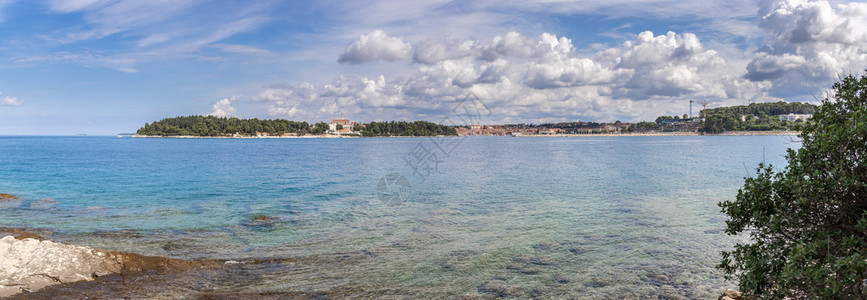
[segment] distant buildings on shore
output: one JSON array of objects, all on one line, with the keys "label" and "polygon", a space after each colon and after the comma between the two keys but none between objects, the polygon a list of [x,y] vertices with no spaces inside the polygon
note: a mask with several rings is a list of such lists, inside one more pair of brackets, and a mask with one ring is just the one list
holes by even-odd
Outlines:
[{"label": "distant buildings on shore", "polygon": [[[586,122],[573,122],[540,124],[536,125],[530,124],[482,125],[478,124],[458,127],[456,129],[458,135],[505,135],[520,136],[543,135],[578,134],[614,134],[640,132],[701,132],[704,120],[700,118],[690,118],[685,115],[683,118],[662,116],[654,122],[624,123],[620,122],[608,123]],[[789,114],[768,116],[772,119],[777,118],[781,121],[787,121],[792,123],[798,121],[806,121],[813,116],[809,114]],[[759,116],[749,115],[740,115],[740,122],[746,122],[752,120],[758,120]],[[771,129],[758,129],[762,131]],[[757,130],[755,129],[742,129],[746,130]]]},{"label": "distant buildings on shore", "polygon": [[538,125],[528,124],[485,125],[472,125],[456,128],[458,135],[481,135],[504,136],[508,135],[517,136],[544,135],[571,134],[614,134],[626,131],[628,127],[634,125],[631,123],[620,123],[622,122],[610,123],[580,122],[571,122],[569,123],[545,124]]},{"label": "distant buildings on shore", "polygon": [[340,119],[333,119],[331,123],[329,123],[329,133],[341,135],[360,134],[360,132],[353,131],[356,124],[355,122],[352,122],[344,117],[344,113],[341,107],[341,112]]}]

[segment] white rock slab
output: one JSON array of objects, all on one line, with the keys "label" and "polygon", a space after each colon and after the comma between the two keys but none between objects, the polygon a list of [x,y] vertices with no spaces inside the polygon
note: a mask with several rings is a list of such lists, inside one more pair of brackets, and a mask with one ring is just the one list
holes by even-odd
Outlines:
[{"label": "white rock slab", "polygon": [[123,268],[123,258],[111,253],[82,246],[68,245],[28,238],[19,240],[10,235],[0,239],[0,297],[7,297],[25,291],[35,291],[50,285],[73,282],[84,280],[92,280],[96,277],[121,272]]}]

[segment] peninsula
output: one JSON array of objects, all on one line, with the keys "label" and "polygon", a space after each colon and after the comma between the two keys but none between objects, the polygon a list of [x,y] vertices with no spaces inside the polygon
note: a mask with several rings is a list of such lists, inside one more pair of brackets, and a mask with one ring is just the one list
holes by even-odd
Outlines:
[{"label": "peninsula", "polygon": [[407,121],[373,122],[363,124],[352,122],[343,118],[334,120],[330,123],[321,122],[313,124],[282,119],[246,119],[193,115],[165,119],[151,123],[147,123],[137,131],[135,137],[202,137],[225,138],[266,137],[354,137],[409,136],[445,136],[457,134],[455,128],[424,121],[405,122]]}]

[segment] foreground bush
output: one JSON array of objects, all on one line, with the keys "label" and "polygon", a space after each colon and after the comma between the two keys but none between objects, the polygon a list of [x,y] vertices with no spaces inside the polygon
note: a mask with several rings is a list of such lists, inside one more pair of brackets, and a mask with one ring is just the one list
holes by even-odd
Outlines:
[{"label": "foreground bush", "polygon": [[723,259],[718,267],[726,273],[727,278],[738,278],[741,291],[752,297],[785,298],[864,299],[867,274],[867,179],[867,76],[856,77],[850,75],[833,85],[834,95],[824,99],[811,119],[801,127],[803,144],[799,150],[789,150],[786,156],[788,167],[776,173],[770,165],[760,164],[755,178],[747,178],[735,201],[727,201],[719,204],[728,216],[726,233],[733,235],[748,233],[750,242],[736,244],[732,252],[723,252]]}]

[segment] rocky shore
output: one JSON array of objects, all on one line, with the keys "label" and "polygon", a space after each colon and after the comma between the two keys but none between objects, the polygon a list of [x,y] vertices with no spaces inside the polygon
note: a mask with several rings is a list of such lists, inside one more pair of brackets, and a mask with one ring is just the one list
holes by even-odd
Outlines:
[{"label": "rocky shore", "polygon": [[61,244],[41,239],[37,234],[27,231],[6,229],[2,232],[14,234],[0,238],[0,297],[8,297],[24,292],[33,292],[52,285],[73,283],[80,281],[92,281],[99,277],[114,274],[132,274],[149,271],[160,272],[180,272],[200,267],[215,266],[220,263],[209,261],[189,261],[159,257],[153,257],[121,252],[101,250],[83,246]]},{"label": "rocky shore", "polygon": [[[363,280],[347,280],[365,272],[366,268],[381,264],[382,254],[394,250],[388,248],[271,258],[234,261],[213,260],[193,261],[141,255],[52,242],[43,238],[61,238],[49,229],[0,228],[0,298],[25,299],[74,299],[84,297],[116,299],[121,298],[275,299],[292,298],[403,298],[407,295],[423,295],[430,292],[426,286],[396,285]],[[529,289],[516,284],[515,276],[539,276],[547,268],[554,268],[559,264],[552,254],[523,254],[516,256],[502,272],[480,283],[473,292],[464,295],[464,299],[491,299],[509,297],[530,297],[534,295],[563,295],[582,291],[582,287],[610,286],[615,278],[595,278],[589,282],[580,282],[573,273],[561,272],[550,278],[550,284]],[[242,226],[253,228],[267,228],[280,221],[279,218],[262,215],[243,221]],[[670,288],[658,290],[659,296],[677,295],[678,291],[672,289],[679,283],[661,275],[651,279],[651,284]],[[455,261],[447,260],[440,265],[445,268],[475,272],[475,267],[461,264],[460,255]],[[0,194],[0,204],[20,205],[21,198],[6,194]],[[554,251],[567,244],[548,242],[533,248],[539,251]],[[733,290],[727,290],[718,300],[741,300],[741,294]],[[716,298],[718,294],[711,286],[710,296]],[[580,249],[570,249],[569,253],[578,253]],[[462,256],[466,252],[455,252]]]}]

